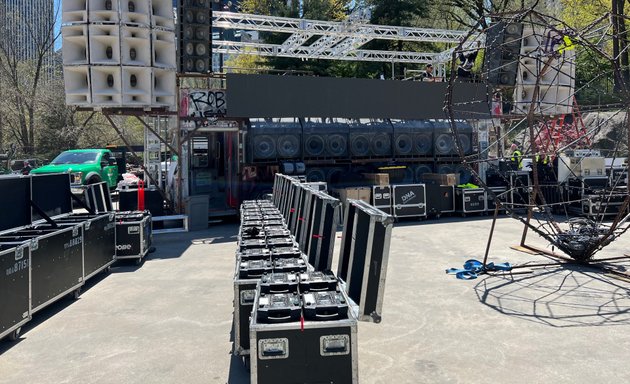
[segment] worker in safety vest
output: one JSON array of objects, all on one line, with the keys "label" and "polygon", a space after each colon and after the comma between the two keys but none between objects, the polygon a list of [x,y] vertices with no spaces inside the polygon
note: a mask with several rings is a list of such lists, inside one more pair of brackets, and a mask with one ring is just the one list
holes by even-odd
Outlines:
[{"label": "worker in safety vest", "polygon": [[543,153],[536,154],[535,158],[537,165],[538,177],[540,182],[551,181],[552,171],[552,164],[550,156],[543,152]]},{"label": "worker in safety vest", "polygon": [[523,159],[522,153],[518,148],[517,144],[513,143],[510,148],[511,154],[510,160],[512,164],[512,168],[515,170],[519,170],[522,169],[522,157]]}]

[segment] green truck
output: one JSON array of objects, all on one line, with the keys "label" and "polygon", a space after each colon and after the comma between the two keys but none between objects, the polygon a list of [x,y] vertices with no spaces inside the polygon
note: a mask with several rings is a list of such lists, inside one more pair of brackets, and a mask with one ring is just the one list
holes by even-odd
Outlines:
[{"label": "green truck", "polygon": [[63,152],[56,157],[50,164],[32,170],[30,174],[70,173],[71,177],[71,185],[74,193],[82,193],[81,186],[96,183],[103,181],[107,183],[110,189],[115,189],[118,181],[118,171],[117,160],[109,150],[105,149],[77,149]]}]

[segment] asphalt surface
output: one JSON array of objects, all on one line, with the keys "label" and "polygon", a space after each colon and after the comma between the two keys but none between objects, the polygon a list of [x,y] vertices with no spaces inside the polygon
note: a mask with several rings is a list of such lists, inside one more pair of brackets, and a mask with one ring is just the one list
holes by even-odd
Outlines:
[{"label": "asphalt surface", "polygon": [[[524,274],[480,277],[470,281],[458,280],[444,273],[445,268],[461,266],[468,258],[483,258],[491,219],[474,217],[400,223],[393,229],[382,324],[359,323],[359,383],[630,383],[628,364],[630,356],[630,284],[603,274],[594,269],[575,265],[522,270]],[[110,274],[97,276],[90,282],[78,300],[65,298],[34,316],[17,342],[0,341],[0,383],[218,383],[249,384],[249,372],[239,359],[231,355],[232,305],[236,224],[214,226],[206,231],[155,235],[156,250],[140,267],[127,262],[117,265]],[[508,248],[520,241],[522,227],[513,219],[499,219],[490,254],[491,261],[517,264],[548,261],[542,257],[521,253]],[[629,234],[604,250],[599,257],[621,256],[630,246]],[[545,246],[544,242],[530,234],[530,243]],[[611,267],[623,270],[629,263],[614,263]]]}]

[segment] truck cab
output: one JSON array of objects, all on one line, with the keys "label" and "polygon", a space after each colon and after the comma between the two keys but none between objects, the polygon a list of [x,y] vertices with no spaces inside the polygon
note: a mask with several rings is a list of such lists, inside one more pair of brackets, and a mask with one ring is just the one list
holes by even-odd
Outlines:
[{"label": "truck cab", "polygon": [[30,171],[34,174],[61,173],[70,173],[73,192],[79,192],[81,187],[90,184],[101,182],[106,182],[110,189],[114,189],[117,185],[118,173],[118,169],[116,160],[111,152],[106,149],[78,149],[65,151],[60,154],[47,165]]}]

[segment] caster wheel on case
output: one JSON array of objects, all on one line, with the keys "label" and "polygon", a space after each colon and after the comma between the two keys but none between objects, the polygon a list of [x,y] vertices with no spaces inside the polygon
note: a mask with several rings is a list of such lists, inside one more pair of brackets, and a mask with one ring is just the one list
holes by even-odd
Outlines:
[{"label": "caster wheel on case", "polygon": [[81,288],[76,288],[72,293],[72,297],[74,300],[78,300],[80,298],[81,292]]},{"label": "caster wheel on case", "polygon": [[21,334],[21,327],[19,327],[8,335],[8,339],[11,341],[15,341],[18,340]]}]

